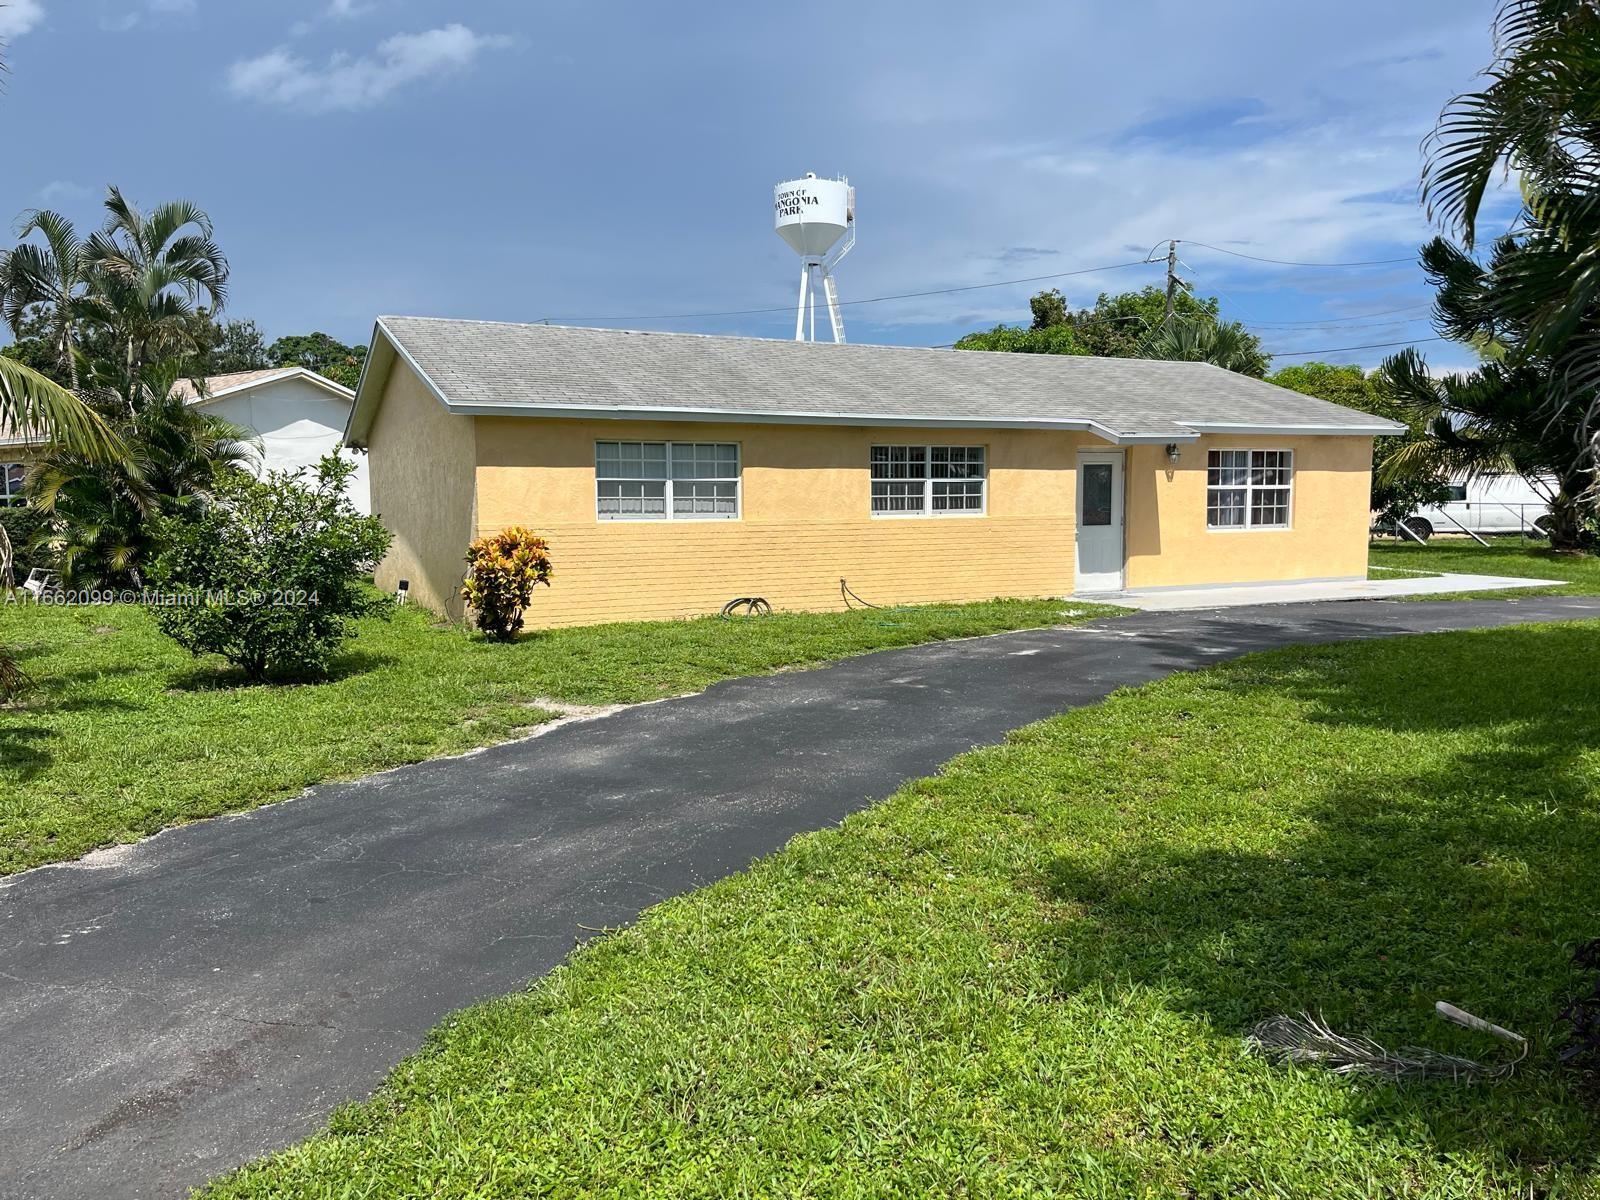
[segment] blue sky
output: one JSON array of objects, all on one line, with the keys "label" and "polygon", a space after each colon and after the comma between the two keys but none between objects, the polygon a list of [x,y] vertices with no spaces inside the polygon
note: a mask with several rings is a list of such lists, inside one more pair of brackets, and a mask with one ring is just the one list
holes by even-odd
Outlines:
[{"label": "blue sky", "polygon": [[[1349,0],[1339,5],[1149,0],[984,6],[942,3],[672,4],[497,0],[12,0],[0,13],[11,73],[0,101],[0,130],[11,153],[0,187],[0,216],[48,205],[93,225],[104,185],[116,182],[142,206],[183,195],[209,210],[234,271],[229,315],[254,317],[270,336],[316,329],[363,342],[378,312],[781,336],[793,331],[787,312],[642,320],[792,304],[796,261],[771,228],[771,185],[806,172],[849,175],[859,192],[859,245],[839,271],[845,301],[1103,267],[1138,259],[1169,236],[1268,258],[1316,262],[1407,258],[1431,232],[1415,198],[1420,143],[1442,104],[1488,61],[1489,0]],[[1181,248],[1187,276],[1282,353],[1428,337],[1428,289],[1413,263],[1355,269],[1272,266],[1191,244]],[[847,307],[850,340],[936,346],[972,329],[1025,319],[1034,282]],[[1135,266],[1057,280],[1072,302],[1162,279],[1159,266]],[[1468,361],[1461,347],[1429,343],[1430,362],[1445,368]],[[1373,366],[1386,349],[1319,355]]]}]

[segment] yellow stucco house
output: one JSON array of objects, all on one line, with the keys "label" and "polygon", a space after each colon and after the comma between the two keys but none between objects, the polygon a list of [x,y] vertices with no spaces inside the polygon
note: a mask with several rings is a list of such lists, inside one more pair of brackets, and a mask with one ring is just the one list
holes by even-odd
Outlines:
[{"label": "yellow stucco house", "polygon": [[1113,594],[1124,589],[1366,577],[1371,438],[1398,429],[1393,423],[1203,364],[796,342],[402,317],[380,317],[345,437],[369,451],[372,506],[395,536],[378,581],[388,589],[407,579],[412,599],[458,617],[465,550],[472,538],[520,523],[548,538],[556,565],[555,585],[536,596],[530,626],[714,614],[730,598],[762,595],[776,608],[823,610],[842,607],[841,580],[871,603],[949,602],[1007,596]]}]

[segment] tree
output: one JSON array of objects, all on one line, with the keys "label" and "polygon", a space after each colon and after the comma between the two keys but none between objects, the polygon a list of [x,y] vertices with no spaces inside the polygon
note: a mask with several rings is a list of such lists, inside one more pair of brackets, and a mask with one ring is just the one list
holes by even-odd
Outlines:
[{"label": "tree", "polygon": [[[1101,294],[1092,308],[1074,313],[1069,320],[1093,355],[1105,357],[1147,357],[1141,352],[1144,342],[1164,324],[1165,292],[1160,288],[1149,286],[1142,289],[1113,295]],[[1216,321],[1220,314],[1220,302],[1214,297],[1200,299],[1181,289],[1175,297],[1175,316]]]},{"label": "tree", "polygon": [[154,614],[161,630],[194,654],[219,653],[254,682],[273,675],[304,676],[324,673],[335,647],[352,633],[352,619],[386,609],[388,601],[370,588],[369,576],[389,546],[390,536],[377,518],[359,515],[344,493],[353,465],[330,453],[313,469],[270,475],[264,480],[235,475],[209,500],[161,520],[162,549],[151,572],[163,593]]},{"label": "tree", "polygon": [[1223,323],[1213,316],[1175,314],[1141,340],[1137,357],[1158,359],[1209,363],[1237,373],[1258,378],[1264,377],[1271,359],[1262,349],[1258,339],[1237,322]]},{"label": "tree", "polygon": [[[20,231],[21,244],[0,257],[0,312],[20,337],[28,310],[40,309],[41,332],[49,338],[53,366],[68,388],[74,391],[79,387],[77,332],[90,282],[90,270],[85,249],[72,223],[60,214],[49,210],[33,210],[25,214]],[[37,230],[45,238],[42,246],[25,240]]]},{"label": "tree", "polygon": [[1034,323],[1028,328],[1000,325],[991,330],[966,335],[955,344],[956,349],[1043,353],[1084,354],[1106,357],[1196,358],[1257,375],[1263,374],[1268,360],[1257,338],[1236,322],[1221,322],[1219,302],[1214,297],[1201,299],[1182,291],[1177,294],[1173,324],[1177,332],[1164,331],[1165,292],[1154,286],[1115,295],[1101,294],[1091,309],[1071,310],[1058,290],[1041,291],[1029,301]]},{"label": "tree", "polygon": [[147,214],[132,205],[114,185],[104,201],[108,216],[105,226],[90,238],[84,254],[95,282],[86,300],[87,315],[112,333],[119,357],[100,362],[94,385],[116,392],[132,410],[156,393],[145,371],[167,359],[193,359],[199,349],[191,325],[202,298],[213,315],[225,304],[229,266],[212,236],[212,224],[206,213],[193,203],[181,200],[164,203]]},{"label": "tree", "polygon": [[21,363],[63,387],[68,387],[70,380],[69,375],[61,369],[60,358],[52,339],[49,318],[40,306],[32,306],[19,313],[12,325],[14,334],[12,343],[0,349],[0,355]]},{"label": "tree", "polygon": [[1038,293],[1030,299],[1030,306],[1033,316],[1032,329],[1037,330],[1067,324],[1069,317],[1068,308],[1065,298],[1059,289],[1053,288]]},{"label": "tree", "polygon": [[[1592,457],[1600,382],[1600,168],[1600,7],[1591,0],[1506,0],[1495,19],[1495,63],[1483,73],[1489,82],[1483,89],[1457,96],[1446,106],[1428,142],[1422,192],[1430,214],[1459,236],[1465,252],[1475,249],[1484,200],[1503,168],[1519,175],[1523,205],[1509,232],[1516,248],[1495,246],[1499,285],[1484,295],[1487,328],[1502,322],[1518,327],[1518,352],[1544,370],[1545,417],[1574,430],[1572,457]],[[1575,426],[1557,410],[1578,407],[1585,418]]]},{"label": "tree", "polygon": [[36,548],[48,553],[66,583],[88,588],[143,584],[144,569],[159,547],[160,519],[210,496],[251,464],[251,432],[195,408],[170,392],[176,373],[166,376],[167,389],[146,397],[132,413],[111,409],[110,422],[124,448],[121,457],[100,460],[63,445],[54,446],[29,471],[30,504],[48,518],[47,532],[36,540]]},{"label": "tree", "polygon": [[1486,358],[1474,371],[1434,378],[1422,356],[1411,349],[1387,360],[1382,370],[1385,384],[1413,424],[1425,429],[1427,435],[1390,457],[1385,474],[1423,470],[1465,476],[1509,472],[1521,475],[1551,503],[1548,531],[1554,548],[1572,550],[1594,545],[1593,465],[1589,457],[1574,453],[1584,437],[1587,407],[1581,404],[1550,404],[1549,384],[1556,362],[1533,348],[1530,327],[1503,303],[1503,292],[1520,287],[1516,275],[1526,239],[1512,234],[1496,240],[1487,266],[1440,237],[1424,247],[1420,258],[1436,290],[1434,322],[1445,336],[1477,348]]},{"label": "tree", "polygon": [[1392,523],[1412,516],[1419,508],[1443,503],[1449,497],[1449,482],[1435,464],[1414,461],[1407,469],[1391,469],[1388,462],[1396,453],[1427,437],[1425,426],[1392,396],[1379,372],[1368,373],[1358,366],[1310,362],[1284,368],[1268,377],[1269,383],[1409,425],[1404,434],[1374,438],[1370,507],[1383,521]]},{"label": "tree", "polygon": [[[0,357],[0,425],[72,447],[76,452],[96,460],[114,459],[123,449],[99,417],[71,393],[29,367],[8,358]],[[4,647],[0,644],[0,701],[12,699],[27,688],[30,681]],[[0,560],[9,565],[12,550],[4,528],[0,525]]]},{"label": "tree", "polygon": [[206,374],[222,374],[265,369],[275,365],[269,356],[264,336],[254,321],[247,319],[235,319],[227,322],[220,327],[218,338],[211,351]]},{"label": "tree", "polygon": [[955,343],[955,349],[1023,353],[1085,355],[1089,353],[1075,330],[1066,325],[1058,325],[1041,328],[1026,328],[1015,326],[998,325],[992,330],[968,334]]},{"label": "tree", "polygon": [[352,389],[356,386],[367,351],[365,346],[345,345],[321,331],[305,335],[294,335],[279,338],[268,347],[267,354],[273,365],[305,367]]}]

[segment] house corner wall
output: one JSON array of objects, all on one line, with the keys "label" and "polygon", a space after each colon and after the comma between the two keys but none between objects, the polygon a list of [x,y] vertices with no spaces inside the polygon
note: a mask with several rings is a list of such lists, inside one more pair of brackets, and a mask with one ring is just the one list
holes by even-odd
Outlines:
[{"label": "house corner wall", "polygon": [[[1161,445],[1130,447],[1126,479],[1127,505],[1126,587],[1142,588],[1366,577],[1369,539],[1372,438],[1363,436],[1306,436],[1296,437],[1209,435],[1181,447],[1179,463],[1170,464]],[[1295,453],[1289,529],[1212,530],[1207,527],[1207,454],[1212,449],[1287,449]]]},{"label": "house corner wall", "polygon": [[457,620],[465,615],[459,590],[465,571],[465,556],[475,525],[476,444],[473,417],[451,414],[403,360],[395,362],[367,439],[372,509],[394,536],[391,548],[375,574],[379,588],[392,593],[402,578],[410,582],[410,600]]}]

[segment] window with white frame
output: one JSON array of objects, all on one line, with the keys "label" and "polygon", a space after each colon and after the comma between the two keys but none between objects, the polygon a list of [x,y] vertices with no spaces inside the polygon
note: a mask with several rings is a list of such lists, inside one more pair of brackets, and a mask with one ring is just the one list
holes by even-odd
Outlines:
[{"label": "window with white frame", "polygon": [[885,445],[871,447],[871,511],[873,515],[941,515],[982,514],[986,506],[986,454],[984,446],[907,446]]},{"label": "window with white frame", "polygon": [[1291,450],[1212,450],[1208,452],[1207,501],[1207,527],[1213,529],[1284,528],[1290,525],[1293,462]]},{"label": "window with white frame", "polygon": [[739,515],[740,462],[738,444],[717,443],[601,441],[596,443],[597,517],[602,520],[702,520],[733,519]]},{"label": "window with white frame", "polygon": [[24,502],[23,485],[26,472],[25,464],[19,463],[0,463],[0,506],[21,506]]}]

